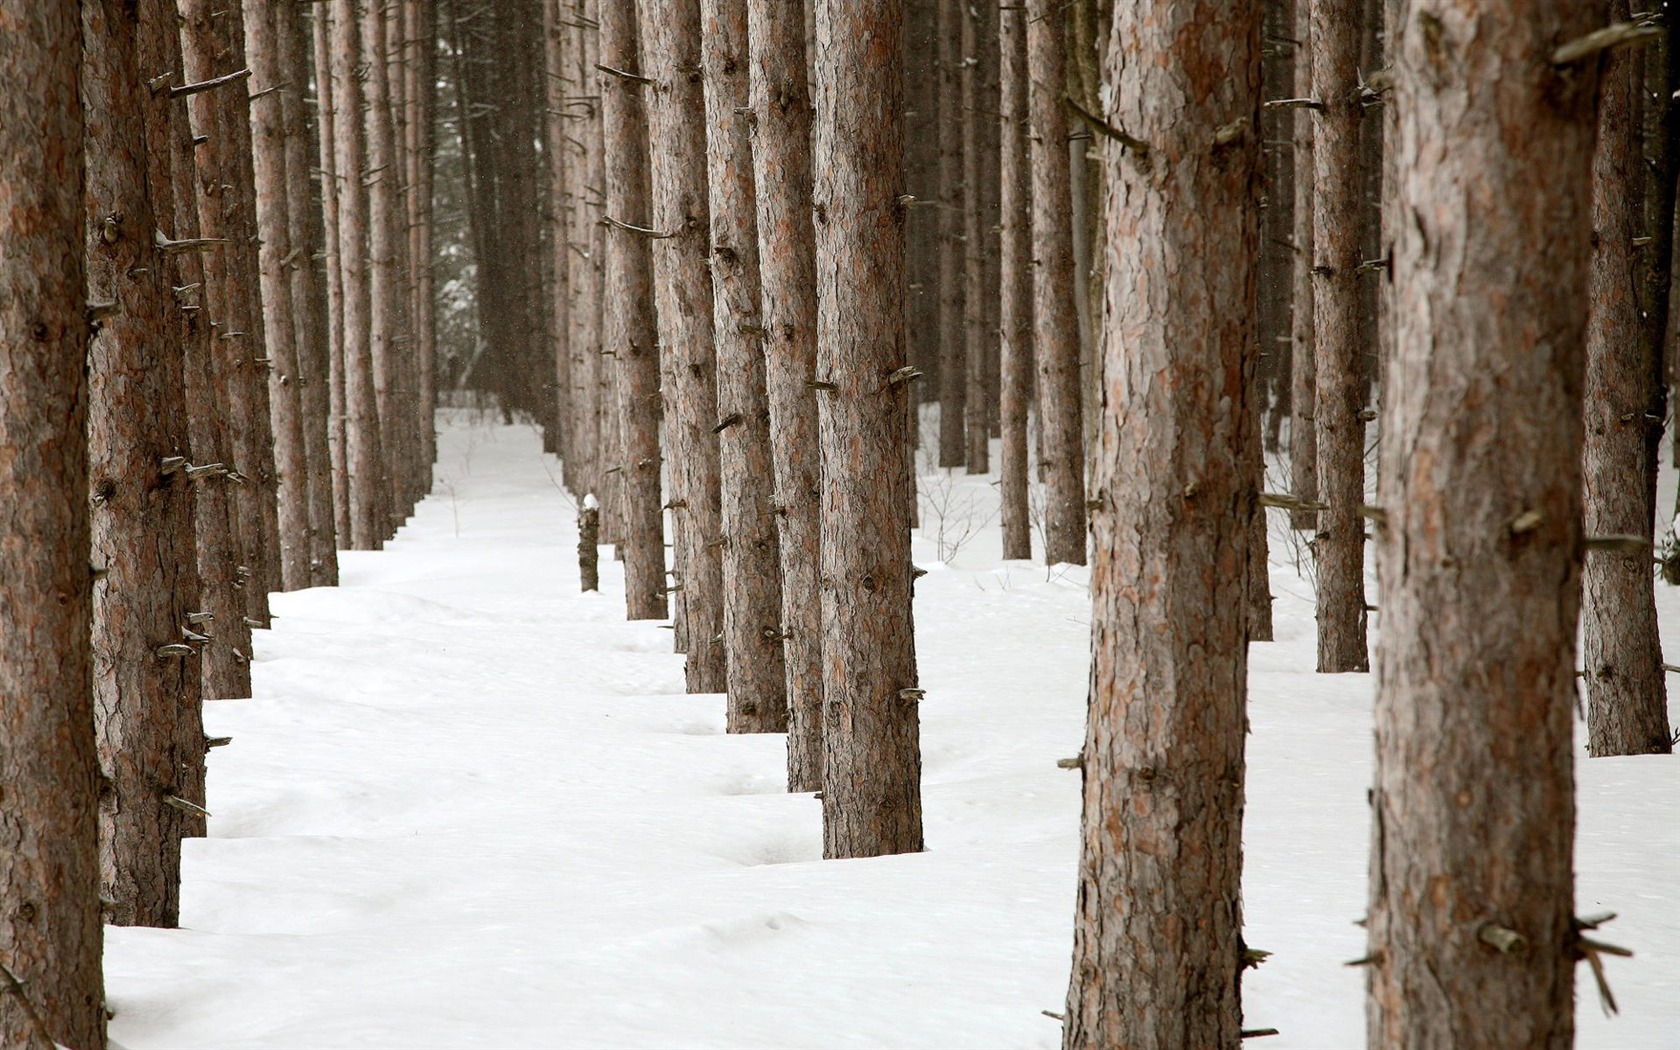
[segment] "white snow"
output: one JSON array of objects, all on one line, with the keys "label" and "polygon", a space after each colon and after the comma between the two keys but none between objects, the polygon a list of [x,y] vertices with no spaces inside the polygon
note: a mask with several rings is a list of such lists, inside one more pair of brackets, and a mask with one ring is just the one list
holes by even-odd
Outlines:
[{"label": "white snow", "polygon": [[[1000,561],[995,491],[984,478],[939,476],[917,540],[917,610],[928,853],[860,861],[821,862],[819,802],[783,793],[783,738],[724,736],[721,696],[685,696],[668,629],[624,621],[620,567],[602,558],[602,594],[578,594],[575,513],[534,433],[454,412],[442,436],[437,489],[384,552],[342,554],[343,586],[274,596],[275,629],[257,634],[256,699],[211,703],[206,728],[234,741],[210,755],[210,838],[187,843],[181,930],[108,929],[106,966],[113,1041],[125,1048],[764,1047],[1056,1047],[1069,964],[1078,838],[1078,774],[1056,768],[1083,740],[1089,614],[1085,570]],[[1244,982],[1247,1026],[1282,1030],[1253,1046],[1339,1048],[1363,1046],[1363,974],[1342,964],[1363,954],[1369,769],[1371,677],[1314,675],[1311,592],[1274,551],[1277,643],[1253,645],[1245,886],[1246,940],[1275,954]],[[1620,913],[1600,934],[1638,954],[1608,963],[1622,1015],[1603,1018],[1584,965],[1578,975],[1582,1047],[1680,1047],[1680,780],[1674,758],[1586,759],[1582,753],[1578,911]],[[1669,652],[1680,653],[1680,592],[1661,589]]]}]

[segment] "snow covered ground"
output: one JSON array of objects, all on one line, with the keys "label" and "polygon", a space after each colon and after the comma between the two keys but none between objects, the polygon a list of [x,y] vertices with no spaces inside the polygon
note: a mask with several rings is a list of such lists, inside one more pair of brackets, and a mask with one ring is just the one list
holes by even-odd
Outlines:
[{"label": "snow covered ground", "polygon": [[[783,793],[782,737],[725,736],[721,696],[685,696],[668,629],[623,621],[622,574],[603,560],[601,594],[577,594],[575,512],[534,432],[455,413],[443,435],[437,489],[384,552],[342,554],[343,587],[274,596],[275,629],[257,634],[256,699],[210,704],[206,728],[234,742],[211,753],[210,838],[187,843],[181,930],[108,929],[107,976],[113,1041],[124,1048],[783,1047],[1056,1047],[1069,965],[1078,837],[1078,774],[1055,767],[1082,745],[1089,617],[1084,572],[999,560],[995,491],[984,478],[938,475],[929,480],[916,560],[930,571],[917,585],[928,852],[916,856],[821,862],[819,802]],[[1363,1046],[1363,976],[1342,963],[1362,955],[1371,741],[1369,676],[1315,676],[1310,594],[1279,543],[1273,561],[1278,642],[1253,646],[1245,889],[1246,939],[1274,956],[1245,979],[1246,1026],[1280,1028],[1267,1050]],[[1680,768],[1672,757],[1587,760],[1581,753],[1578,911],[1620,913],[1602,936],[1638,954],[1608,963],[1622,1015],[1603,1017],[1584,966],[1579,974],[1581,1047],[1680,1048]],[[1680,655],[1680,590],[1662,590],[1668,651]]]}]

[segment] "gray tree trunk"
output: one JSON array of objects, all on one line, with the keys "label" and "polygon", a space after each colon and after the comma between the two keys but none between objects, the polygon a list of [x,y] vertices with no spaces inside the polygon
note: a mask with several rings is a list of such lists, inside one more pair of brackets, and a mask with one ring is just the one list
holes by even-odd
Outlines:
[{"label": "gray tree trunk", "polygon": [[1000,455],[1001,522],[1004,558],[1027,559],[1032,557],[1028,465],[1028,411],[1032,394],[1033,341],[1032,190],[1028,122],[1027,13],[1024,5],[1000,12],[1001,102],[1001,260],[1000,283],[1001,373],[1000,408],[1002,437]]}]

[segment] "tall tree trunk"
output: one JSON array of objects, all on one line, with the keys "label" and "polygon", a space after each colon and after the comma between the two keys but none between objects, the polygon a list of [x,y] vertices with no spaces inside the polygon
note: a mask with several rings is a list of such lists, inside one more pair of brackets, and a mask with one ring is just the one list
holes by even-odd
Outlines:
[{"label": "tall tree trunk", "polygon": [[1034,271],[1034,344],[1037,356],[1038,402],[1043,448],[1046,562],[1085,565],[1087,555],[1083,428],[1079,357],[1079,338],[1072,238],[1072,210],[1069,169],[1065,14],[1059,0],[1028,0],[1029,111],[1031,124],[1032,224]]},{"label": "tall tree trunk", "polygon": [[962,241],[964,404],[963,430],[968,473],[986,473],[989,469],[989,429],[986,378],[988,359],[985,334],[985,300],[991,297],[986,294],[984,258],[986,240],[982,199],[982,121],[991,117],[982,115],[980,54],[982,25],[979,8],[963,4],[959,13],[959,89],[964,193],[961,220]]},{"label": "tall tree trunk", "polygon": [[181,795],[179,768],[203,762],[202,728],[191,754],[177,754],[179,719],[199,717],[199,671],[182,629],[199,598],[192,541],[181,345],[166,313],[168,293],[148,186],[134,9],[119,0],[102,0],[82,6],[82,94],[85,111],[87,257],[89,301],[115,305],[90,346],[88,438],[94,560],[109,571],[93,598],[94,697],[105,790],[100,793],[102,893],[112,901],[106,917],[116,925],[176,926],[178,916],[182,815],[165,800]]},{"label": "tall tree trunk", "polygon": [[717,401],[722,489],[724,636],[728,667],[727,721],[730,732],[785,732],[788,726],[787,689],[781,622],[781,576],[775,514],[765,355],[767,340],[762,316],[756,205],[750,131],[747,0],[703,0],[701,65],[704,70],[711,228],[714,327],[718,378]]},{"label": "tall tree trunk", "polygon": [[[667,614],[659,429],[660,423],[659,365],[649,239],[621,228],[611,228],[605,237],[604,347],[618,371],[623,453],[621,459],[624,529],[620,547],[623,552],[627,614],[629,619],[663,619]],[[605,215],[647,229],[651,210],[645,84],[632,78],[641,74],[636,13],[631,4],[603,4],[601,24],[603,65],[618,73],[601,72],[603,132]]]},{"label": "tall tree trunk", "polygon": [[418,358],[419,461],[416,470],[417,491],[422,497],[432,490],[436,457],[437,357],[437,313],[434,262],[434,195],[436,140],[435,124],[437,76],[435,72],[438,30],[436,0],[409,0],[409,44],[412,49],[410,103],[416,113],[410,128],[411,148],[418,153],[415,163],[416,224],[411,261],[416,270],[414,315]]},{"label": "tall tree trunk", "polygon": [[1572,719],[1581,537],[1581,396],[1590,228],[1588,202],[1597,78],[1591,69],[1553,67],[1553,49],[1603,25],[1604,3],[1586,0],[1463,5],[1443,0],[1412,0],[1402,21],[1397,85],[1399,172],[1395,266],[1397,338],[1382,419],[1378,549],[1384,623],[1379,640],[1369,922],[1368,1036],[1371,1047],[1569,1047],[1574,1018]]},{"label": "tall tree trunk", "polygon": [[370,352],[375,401],[383,456],[378,465],[384,479],[386,516],[378,523],[380,540],[392,536],[408,510],[403,504],[406,447],[401,424],[400,399],[401,347],[405,336],[402,304],[405,287],[399,270],[398,246],[405,238],[399,231],[407,216],[401,200],[401,169],[392,117],[387,35],[386,0],[362,0],[361,56],[364,70],[362,112],[365,120],[368,250]]},{"label": "tall tree trunk", "polygon": [[[599,110],[593,98],[579,98],[573,105],[576,172],[572,187],[575,249],[568,253],[574,265],[572,276],[573,379],[579,441],[575,453],[582,491],[600,493],[605,439],[602,426],[601,377],[604,368],[602,352],[602,286],[601,254],[597,247],[603,172],[600,153]],[[580,95],[591,95],[581,89],[596,71],[598,52],[596,21],[579,2],[575,42],[575,66],[571,80]],[[704,165],[704,155],[695,159]]]},{"label": "tall tree trunk", "polygon": [[1314,405],[1317,428],[1319,494],[1327,509],[1319,513],[1315,545],[1317,577],[1318,671],[1331,673],[1369,671],[1364,583],[1364,523],[1358,509],[1364,502],[1364,386],[1361,375],[1359,266],[1363,192],[1359,143],[1361,113],[1357,0],[1312,0],[1311,32],[1314,98],[1323,108],[1316,111],[1314,155],[1314,329],[1316,337],[1316,391]]},{"label": "tall tree trunk", "polygon": [[[195,153],[199,168],[201,230],[206,237],[227,239],[222,249],[205,256],[206,280],[219,382],[227,402],[235,470],[245,479],[232,493],[245,568],[243,590],[247,613],[260,626],[268,625],[267,593],[280,589],[277,483],[268,389],[268,344],[262,310],[248,86],[238,82],[190,97],[193,126],[204,138]],[[183,73],[188,82],[202,82],[246,68],[241,0],[181,0]]]},{"label": "tall tree trunk", "polygon": [[679,606],[686,630],[687,686],[689,692],[723,692],[726,688],[726,656],[720,636],[723,632],[720,499],[715,361],[708,254],[709,229],[704,110],[700,79],[700,0],[639,0],[645,75],[656,81],[643,92],[648,101],[653,203],[652,227],[660,233],[652,249],[665,408],[666,443],[671,489]]},{"label": "tall tree trunk", "polygon": [[1113,96],[1104,120],[1147,143],[1146,150],[1105,143],[1109,250],[1102,430],[1094,478],[1093,667],[1084,767],[1083,847],[1064,1047],[1239,1047],[1242,944],[1240,892],[1246,681],[1248,527],[1256,496],[1244,449],[1251,425],[1244,390],[1244,357],[1254,340],[1258,255],[1260,7],[1213,0],[1141,0],[1116,6],[1106,65]]},{"label": "tall tree trunk", "polygon": [[323,235],[323,274],[327,290],[328,312],[327,374],[328,390],[328,450],[331,466],[334,529],[337,547],[347,548],[353,545],[350,505],[345,368],[345,288],[341,247],[341,181],[337,164],[337,95],[331,45],[339,35],[333,27],[334,10],[328,3],[312,4],[312,31]]},{"label": "tall tree trunk", "polygon": [[311,186],[311,165],[315,150],[308,127],[307,98],[311,76],[299,4],[275,4],[275,31],[278,41],[288,209],[287,228],[292,249],[285,265],[289,282],[289,300],[296,317],[298,399],[302,418],[308,529],[308,581],[311,586],[336,586],[338,579],[331,460],[328,447],[329,407],[329,320],[327,291],[316,259],[321,246],[316,227],[319,219]]},{"label": "tall tree trunk", "polygon": [[818,407],[815,389],[818,317],[814,227],[812,221],[811,95],[807,73],[804,21],[779,0],[750,0],[749,11],[751,58],[751,108],[756,118],[753,148],[768,394],[782,580],[782,628],[788,704],[788,788],[795,793],[822,788],[822,622],[819,572],[821,549]]},{"label": "tall tree trunk", "polygon": [[962,238],[966,200],[963,122],[964,115],[961,104],[961,27],[966,18],[966,5],[960,0],[933,0],[938,5],[936,18],[937,76],[940,86],[937,96],[938,184],[939,217],[938,323],[940,356],[937,376],[940,407],[938,466],[947,468],[963,466],[966,460],[964,429],[966,402],[966,315],[962,264],[964,257]]},{"label": "tall tree trunk", "polygon": [[1028,412],[1032,389],[1033,345],[1032,189],[1028,137],[1028,90],[1027,13],[1024,4],[1001,12],[1001,274],[998,295],[1001,308],[1001,418],[1000,479],[1003,556],[1010,559],[1032,558],[1027,444]]},{"label": "tall tree trunk", "polygon": [[34,1050],[58,1044],[100,1050],[105,1046],[96,800],[99,774],[94,726],[88,553],[91,545],[84,367],[87,346],[83,190],[83,117],[78,96],[80,30],[76,5],[0,0],[0,22],[7,26],[7,56],[0,77],[0,243],[7,245],[0,266],[0,431],[1,531],[29,557],[13,559],[0,581],[0,676],[0,767],[7,772],[0,813],[7,845],[0,857],[0,1044]]},{"label": "tall tree trunk", "polygon": [[912,618],[912,584],[907,505],[901,486],[882,483],[902,471],[908,384],[891,379],[906,364],[902,278],[904,263],[902,140],[903,78],[898,46],[902,21],[900,0],[816,6],[816,120],[814,148],[819,381],[833,385],[819,395],[822,505],[821,515],[824,718],[823,816],[825,857],[838,858],[921,851],[923,842],[920,788],[919,699]]},{"label": "tall tree trunk", "polygon": [[[567,139],[567,95],[569,47],[572,32],[556,1],[542,4],[544,27],[545,108],[544,123],[546,265],[544,275],[552,353],[552,388],[544,407],[551,415],[544,427],[544,449],[561,456],[566,473],[571,474],[569,441],[565,438],[571,424],[569,259],[572,234],[569,180],[574,163],[569,159],[574,151]],[[603,314],[614,311],[613,290],[607,287]],[[641,181],[646,183],[644,142]],[[603,22],[614,14],[603,9]],[[634,46],[628,54],[635,65]]]},{"label": "tall tree trunk", "polygon": [[344,439],[350,513],[350,550],[378,550],[387,535],[390,488],[386,481],[371,343],[371,287],[369,279],[369,193],[365,174],[364,99],[358,70],[364,56],[355,0],[332,0],[332,37],[331,57],[338,209],[338,241],[343,324]]},{"label": "tall tree trunk", "polygon": [[[1290,447],[1291,493],[1300,502],[1318,501],[1318,450],[1315,402],[1317,380],[1314,287],[1314,182],[1315,176],[1314,111],[1303,107],[1293,111],[1294,174],[1293,183],[1294,209],[1292,267],[1293,284]],[[1294,86],[1295,97],[1309,100],[1313,93],[1312,5],[1309,0],[1296,0]],[[1317,513],[1310,509],[1295,508],[1290,511],[1291,528],[1310,532],[1317,527]]]},{"label": "tall tree trunk", "polygon": [[286,161],[284,93],[289,88],[281,61],[276,9],[293,6],[280,0],[246,0],[245,43],[255,88],[250,108],[258,228],[261,302],[271,364],[266,368],[278,487],[277,495],[281,589],[290,591],[311,586],[310,569],[308,474],[300,383],[298,313],[291,297],[291,209]]}]

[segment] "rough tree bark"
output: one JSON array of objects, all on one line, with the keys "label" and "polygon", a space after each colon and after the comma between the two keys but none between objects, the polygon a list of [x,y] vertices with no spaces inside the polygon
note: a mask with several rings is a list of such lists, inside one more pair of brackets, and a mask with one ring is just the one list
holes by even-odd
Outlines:
[{"label": "rough tree bark", "polygon": [[[602,275],[597,257],[590,250],[599,212],[590,202],[600,180],[598,139],[588,130],[597,111],[591,99],[573,99],[566,112],[569,122],[567,153],[571,230],[567,256],[569,268],[567,287],[570,294],[568,344],[571,353],[569,411],[570,459],[567,464],[567,478],[579,493],[597,492],[600,476],[601,435],[597,396],[601,366],[601,299]],[[588,57],[596,30],[589,26],[590,20],[580,5],[570,33],[570,84],[587,83],[593,64]],[[704,134],[703,115],[696,113],[700,134]],[[704,155],[693,158],[703,167]],[[704,246],[704,230],[699,239]]]},{"label": "rough tree bark", "polygon": [[643,92],[648,104],[653,202],[652,229],[657,233],[652,250],[662,372],[677,584],[686,638],[688,692],[723,692],[726,688],[726,656],[720,637],[723,629],[719,465],[717,436],[716,364],[713,346],[704,103],[701,92],[699,0],[638,0],[639,23],[643,30],[643,74],[653,79]]},{"label": "rough tree bark", "polygon": [[[1641,183],[1632,110],[1635,56],[1624,50],[1606,57],[1593,168],[1592,218],[1593,230],[1586,339],[1584,458],[1583,462],[1584,528],[1588,535],[1650,538],[1653,508],[1647,492],[1650,388],[1657,375],[1653,349],[1642,332],[1635,240],[1640,222]],[[1666,689],[1649,548],[1589,550],[1582,570],[1582,662],[1587,699],[1588,747],[1592,755],[1671,753]],[[1612,16],[1624,20],[1629,16],[1624,1]]]},{"label": "rough tree bark", "polygon": [[782,579],[782,627],[788,703],[788,788],[794,792],[816,791],[822,787],[822,619],[818,573],[821,555],[818,411],[816,390],[817,304],[810,148],[812,117],[803,19],[778,0],[751,0],[749,11],[751,58],[751,107],[756,119],[753,149],[768,393]]},{"label": "rough tree bark", "polygon": [[1368,1036],[1371,1047],[1569,1047],[1574,1019],[1572,718],[1581,539],[1581,401],[1590,221],[1588,202],[1597,78],[1591,65],[1557,69],[1553,49],[1602,25],[1602,0],[1528,0],[1469,6],[1446,0],[1412,0],[1401,19],[1396,93],[1399,225],[1394,258],[1396,344],[1384,386],[1377,544],[1384,620],[1379,639],[1369,921]]},{"label": "rough tree bark", "polygon": [[963,3],[958,15],[960,67],[958,77],[963,161],[962,178],[965,189],[961,214],[962,270],[964,312],[962,322],[964,380],[963,412],[966,468],[969,473],[986,473],[989,469],[989,426],[986,376],[988,361],[985,333],[985,302],[987,298],[984,261],[986,242],[982,199],[983,167],[983,121],[993,119],[993,111],[982,111],[980,54],[982,22],[978,8]]},{"label": "rough tree bark", "polygon": [[369,193],[365,180],[364,101],[359,71],[362,56],[361,29],[354,0],[332,0],[331,47],[334,147],[338,210],[337,235],[342,311],[342,355],[344,439],[351,550],[379,549],[387,535],[390,487],[386,482],[371,344],[371,289],[369,281]]},{"label": "rough tree bark", "polygon": [[175,926],[179,912],[181,813],[165,800],[182,795],[181,768],[203,763],[203,729],[189,754],[178,753],[178,720],[199,717],[199,667],[182,629],[197,602],[181,343],[166,311],[169,296],[148,187],[135,10],[121,0],[102,0],[82,5],[82,96],[85,109],[87,272],[90,302],[113,305],[90,346],[88,435],[94,559],[109,572],[94,594],[93,640],[95,707],[105,788],[100,794],[102,893],[111,900],[106,919],[117,925]]},{"label": "rough tree bark", "polygon": [[[665,590],[664,526],[661,495],[659,366],[649,241],[642,235],[611,227],[605,237],[604,345],[619,373],[623,531],[619,548],[623,552],[627,617],[631,619],[664,619],[668,612]],[[601,72],[606,216],[646,228],[651,219],[645,84],[633,78],[640,75],[636,13],[631,5],[609,2],[602,7],[601,38],[603,65],[623,75]]]},{"label": "rough tree bark", "polygon": [[[267,339],[261,301],[248,85],[237,83],[190,97],[193,128],[204,138],[194,153],[199,167],[199,206],[201,229],[205,237],[226,238],[226,245],[205,257],[205,274],[219,383],[229,414],[234,467],[245,481],[230,492],[241,539],[243,594],[248,614],[260,627],[269,624],[268,593],[280,589],[279,538],[275,459],[268,391]],[[183,75],[188,82],[202,82],[246,69],[241,0],[180,0]]]},{"label": "rough tree bark", "polygon": [[351,523],[344,354],[345,324],[343,262],[340,247],[340,182],[337,166],[336,96],[331,45],[338,35],[332,27],[333,13],[329,3],[311,4],[313,21],[311,28],[317,108],[317,125],[323,246],[323,270],[327,292],[328,314],[327,374],[328,390],[328,451],[331,467],[334,530],[337,545],[347,548],[354,543]]},{"label": "rough tree bark", "polygon": [[84,278],[83,117],[78,92],[81,35],[76,5],[0,0],[0,23],[7,26],[7,56],[0,71],[0,241],[8,247],[0,262],[0,450],[0,531],[12,556],[0,585],[0,696],[0,763],[6,786],[0,798],[0,1010],[0,1044],[37,1050],[57,1044],[101,1050],[105,1042],[96,809],[99,773],[94,728],[88,551],[91,545],[84,368],[88,329]]},{"label": "rough tree bark", "polygon": [[1072,235],[1073,228],[1068,131],[1065,12],[1060,0],[1028,0],[1029,115],[1031,124],[1032,226],[1034,277],[1034,345],[1037,357],[1039,419],[1042,435],[1046,563],[1087,563],[1087,512],[1084,487],[1084,450],[1079,355],[1079,335]]},{"label": "rough tree bark", "polygon": [[[567,110],[567,66],[571,28],[564,23],[558,2],[547,2],[542,5],[545,83],[544,140],[545,181],[545,264],[544,273],[548,331],[553,350],[551,388],[545,401],[544,450],[562,456],[563,467],[570,475],[569,444],[565,434],[570,425],[570,354],[568,263],[572,233],[568,180],[572,169],[570,144],[566,142]],[[613,290],[607,287],[604,314],[614,310]],[[603,11],[603,22],[614,13]],[[645,167],[645,143],[642,147]],[[645,169],[641,177],[645,185]]]},{"label": "rough tree bark", "polygon": [[818,285],[818,381],[830,385],[819,393],[824,698],[823,853],[832,858],[921,851],[923,844],[920,790],[919,703],[913,629],[908,500],[902,487],[887,482],[902,472],[906,427],[906,360],[903,287],[904,255],[901,29],[901,0],[881,0],[872,4],[816,4],[814,196]]},{"label": "rough tree bark", "polygon": [[1328,508],[1320,512],[1314,545],[1317,567],[1318,671],[1331,673],[1369,671],[1364,582],[1364,521],[1358,511],[1364,500],[1364,385],[1361,380],[1360,289],[1362,186],[1359,134],[1361,115],[1357,0],[1311,0],[1313,91],[1319,105],[1314,126],[1314,328],[1316,340],[1316,389],[1314,407],[1317,428],[1319,496]]},{"label": "rough tree bark", "polygon": [[1001,415],[1000,478],[1003,557],[1011,559],[1032,558],[1028,465],[1028,411],[1032,388],[1033,350],[1032,184],[1028,138],[1028,91],[1027,14],[1024,4],[1001,12],[1001,268],[999,296],[1001,311]]},{"label": "rough tree bark", "polygon": [[787,698],[781,622],[781,574],[773,500],[774,470],[771,451],[756,212],[750,130],[747,0],[702,0],[702,67],[704,71],[710,205],[714,324],[718,382],[717,401],[721,473],[724,636],[728,667],[727,725],[730,732],[784,732],[787,728]]},{"label": "rough tree bark", "polygon": [[[1294,176],[1293,181],[1294,211],[1292,266],[1293,283],[1290,446],[1291,494],[1302,503],[1318,501],[1318,451],[1315,403],[1317,378],[1314,290],[1314,112],[1306,107],[1293,111]],[[1294,94],[1296,98],[1311,99],[1313,90],[1311,26],[1311,3],[1307,0],[1296,0]],[[1291,528],[1310,532],[1317,527],[1317,513],[1310,509],[1295,508],[1290,511]]]},{"label": "rough tree bark", "polygon": [[283,591],[311,586],[310,562],[308,472],[300,386],[298,313],[291,297],[291,207],[286,159],[284,93],[288,87],[281,62],[277,20],[278,8],[295,6],[282,0],[246,0],[245,44],[254,86],[249,107],[258,230],[261,304],[270,365],[266,368],[277,480],[280,580]]},{"label": "rough tree bark", "polygon": [[361,46],[363,79],[362,93],[366,157],[364,173],[368,203],[369,348],[382,455],[378,463],[385,489],[385,516],[379,524],[381,541],[393,535],[407,513],[405,476],[408,466],[401,400],[402,347],[407,337],[404,304],[405,288],[400,268],[399,245],[406,241],[406,212],[401,199],[401,163],[392,116],[385,0],[363,0]]},{"label": "rough tree bark", "polygon": [[937,120],[938,303],[939,368],[937,373],[940,409],[938,466],[952,468],[965,465],[964,425],[966,408],[965,335],[965,300],[961,266],[964,255],[961,241],[966,198],[961,99],[961,23],[966,20],[966,5],[960,0],[932,0],[937,6],[935,29],[936,40]]},{"label": "rough tree bark", "polygon": [[1084,751],[1084,830],[1072,971],[1063,1039],[1064,1047],[1239,1047],[1242,908],[1240,894],[1246,680],[1248,527],[1256,496],[1244,451],[1250,424],[1243,386],[1244,356],[1254,339],[1258,256],[1260,7],[1213,0],[1141,0],[1115,7],[1105,66],[1115,95],[1104,120],[1147,146],[1105,142],[1109,254],[1102,428],[1094,476],[1093,663],[1089,719]]}]

